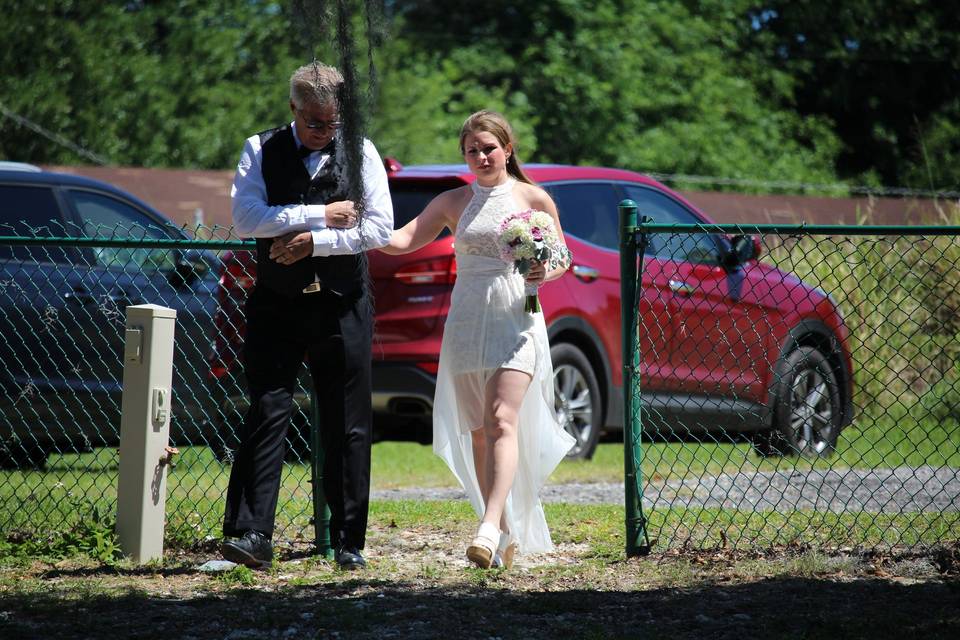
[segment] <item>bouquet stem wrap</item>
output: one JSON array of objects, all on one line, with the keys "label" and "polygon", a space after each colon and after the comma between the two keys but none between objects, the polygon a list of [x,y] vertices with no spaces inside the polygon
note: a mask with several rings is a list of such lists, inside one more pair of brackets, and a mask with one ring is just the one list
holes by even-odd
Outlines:
[{"label": "bouquet stem wrap", "polygon": [[542,311],[538,295],[538,287],[525,282],[525,302],[524,311],[531,313],[539,313]]}]

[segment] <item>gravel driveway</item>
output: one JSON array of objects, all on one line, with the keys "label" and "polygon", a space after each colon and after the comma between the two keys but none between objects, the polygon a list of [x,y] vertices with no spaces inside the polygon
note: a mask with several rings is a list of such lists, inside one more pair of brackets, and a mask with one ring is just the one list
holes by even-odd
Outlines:
[{"label": "gravel driveway", "polygon": [[[923,466],[885,469],[798,470],[729,474],[647,484],[644,488],[644,507],[690,506],[721,507],[757,511],[801,509],[840,512],[939,512],[960,510],[960,468]],[[548,485],[541,494],[545,502],[622,504],[625,500],[623,483],[576,483]],[[466,497],[460,489],[402,489],[373,491],[373,499],[462,499]]]}]

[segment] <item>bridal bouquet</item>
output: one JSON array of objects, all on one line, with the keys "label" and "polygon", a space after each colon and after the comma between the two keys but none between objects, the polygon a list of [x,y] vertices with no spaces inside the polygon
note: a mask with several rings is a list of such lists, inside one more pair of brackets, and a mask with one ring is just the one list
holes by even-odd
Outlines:
[{"label": "bridal bouquet", "polygon": [[[530,209],[511,214],[504,219],[498,230],[498,244],[502,258],[508,263],[512,263],[516,271],[525,276],[535,261],[550,263],[551,259],[566,259],[567,249],[561,244],[551,215],[543,211]],[[537,313],[541,311],[536,285],[525,284],[526,299],[524,308],[526,312]]]}]

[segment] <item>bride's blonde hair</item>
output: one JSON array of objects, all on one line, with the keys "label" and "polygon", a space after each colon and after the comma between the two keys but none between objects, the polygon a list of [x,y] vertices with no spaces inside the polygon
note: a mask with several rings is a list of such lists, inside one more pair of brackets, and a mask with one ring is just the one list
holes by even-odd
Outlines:
[{"label": "bride's blonde hair", "polygon": [[535,184],[533,180],[528,177],[520,165],[517,152],[517,143],[510,124],[502,114],[489,110],[482,110],[474,113],[467,118],[461,129],[459,140],[459,146],[461,155],[465,154],[465,137],[471,133],[484,132],[491,133],[498,141],[501,147],[505,148],[510,143],[514,149],[507,160],[506,167],[508,174],[519,181],[531,184]]}]

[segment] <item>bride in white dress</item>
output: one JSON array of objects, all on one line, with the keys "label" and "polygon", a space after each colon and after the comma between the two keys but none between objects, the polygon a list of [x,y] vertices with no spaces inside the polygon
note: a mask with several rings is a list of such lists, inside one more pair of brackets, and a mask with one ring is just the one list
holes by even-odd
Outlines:
[{"label": "bride in white dress", "polygon": [[523,277],[501,258],[497,243],[499,225],[508,215],[531,208],[550,213],[562,242],[563,236],[555,205],[547,193],[529,180],[516,159],[513,132],[503,115],[483,110],[468,117],[460,133],[460,149],[476,181],[440,194],[413,220],[393,234],[390,244],[380,250],[394,255],[415,251],[435,239],[445,227],[454,231],[457,275],[442,343],[433,413],[433,448],[456,476],[481,520],[477,533],[467,549],[467,558],[479,567],[510,566],[518,549],[529,554],[553,549],[538,493],[547,478],[575,442],[559,425],[553,407],[553,372],[543,315],[524,311],[525,284],[535,286],[562,276],[569,263],[565,249],[546,264],[536,263]]}]

